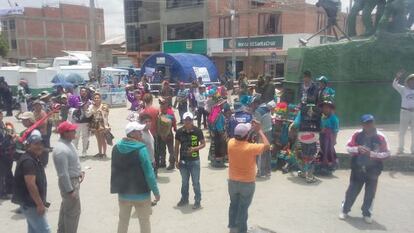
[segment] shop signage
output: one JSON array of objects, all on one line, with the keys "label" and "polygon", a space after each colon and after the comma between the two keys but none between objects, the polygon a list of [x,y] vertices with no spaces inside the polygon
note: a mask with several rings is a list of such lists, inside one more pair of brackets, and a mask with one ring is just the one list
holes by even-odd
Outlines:
[{"label": "shop signage", "polygon": [[164,41],[163,44],[163,52],[168,53],[188,53],[203,54],[207,54],[207,40],[203,39],[198,39],[200,40],[190,40],[170,41]]},{"label": "shop signage", "polygon": [[236,38],[235,42],[231,39],[224,39],[223,41],[223,45],[224,49],[232,49],[233,47],[237,49],[248,49],[246,48],[254,49],[263,48],[261,49],[271,48],[282,49],[283,47],[283,36],[268,36],[264,37],[260,37],[242,38]]}]

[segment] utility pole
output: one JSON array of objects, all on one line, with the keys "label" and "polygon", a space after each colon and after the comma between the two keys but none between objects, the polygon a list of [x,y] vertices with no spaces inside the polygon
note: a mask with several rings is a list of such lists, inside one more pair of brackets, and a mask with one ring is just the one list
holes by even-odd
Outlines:
[{"label": "utility pole", "polygon": [[236,44],[237,46],[235,35],[235,28],[236,30],[235,21],[235,17],[236,13],[235,8],[235,0],[231,0],[231,12],[230,10],[231,16],[231,23],[232,43],[232,81],[234,82],[236,79]]},{"label": "utility pole", "polygon": [[[95,5],[94,0],[90,0],[89,6],[89,22],[90,34],[89,38],[90,40],[91,60],[92,67],[91,72],[92,72],[92,76],[96,79],[98,78],[97,69],[97,61],[96,42],[96,37],[95,22],[96,18],[95,13]],[[100,84],[100,80],[96,80],[99,82]]]},{"label": "utility pole", "polygon": [[250,49],[251,37],[250,16],[251,18],[251,0],[248,0],[248,7],[247,11],[248,19],[248,26],[247,24],[248,32],[248,39],[247,56],[247,72],[246,72],[249,78],[252,74],[251,63],[251,53]]}]

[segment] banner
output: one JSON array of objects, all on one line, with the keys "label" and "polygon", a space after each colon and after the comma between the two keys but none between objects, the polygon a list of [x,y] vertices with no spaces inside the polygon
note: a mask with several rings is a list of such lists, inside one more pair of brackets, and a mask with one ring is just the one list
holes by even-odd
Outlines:
[{"label": "banner", "polygon": [[208,71],[206,67],[193,67],[193,69],[197,79],[200,77],[202,77],[202,81],[205,82],[209,82],[211,81],[210,78]]}]

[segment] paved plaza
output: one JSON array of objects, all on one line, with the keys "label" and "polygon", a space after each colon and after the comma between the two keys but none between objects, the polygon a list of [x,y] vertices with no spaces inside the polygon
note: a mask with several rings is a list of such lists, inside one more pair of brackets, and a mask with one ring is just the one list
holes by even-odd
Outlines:
[{"label": "paved plaza", "polygon": [[[249,227],[259,226],[278,233],[300,233],[305,232],[320,233],[387,232],[403,233],[414,232],[414,173],[384,172],[380,177],[377,195],[374,206],[374,224],[368,225],[362,221],[360,208],[362,200],[362,194],[358,199],[347,221],[342,221],[337,218],[342,200],[348,184],[350,170],[339,170],[331,177],[322,177],[314,184],[308,184],[293,174],[283,175],[280,171],[273,173],[270,180],[261,180],[257,182],[256,191],[249,213]],[[210,168],[207,160],[208,146],[201,153],[202,160],[201,181],[203,209],[195,211],[189,206],[185,208],[174,207],[180,198],[180,190],[181,178],[177,170],[171,172],[161,169],[158,180],[161,193],[161,201],[153,208],[152,223],[152,233],[221,233],[227,232],[227,216],[229,201],[227,190],[227,169]],[[91,168],[86,171],[86,177],[81,187],[82,212],[78,233],[116,233],[118,217],[117,195],[111,195],[109,191],[110,171],[110,159],[104,160],[89,157],[82,161],[82,168]],[[47,213],[48,220],[52,227],[52,232],[56,232],[60,202],[61,201],[57,183],[57,176],[51,159],[46,171],[48,179],[48,201],[52,203]],[[13,213],[16,206],[7,201],[0,201],[0,232],[11,232],[15,233],[26,232],[26,223],[24,217]],[[128,112],[124,107],[110,110],[110,122],[115,137],[119,139],[124,135],[124,128]],[[392,152],[396,152],[397,134],[397,126],[391,125],[378,127],[384,129],[386,134],[389,139]],[[346,142],[351,134],[356,129],[343,129],[338,137],[338,152],[344,152]],[[131,219],[129,232],[139,232],[138,219]],[[91,137],[89,156],[97,153],[95,137]],[[14,121],[19,131],[23,127],[13,118],[5,118],[5,121]],[[57,135],[52,135],[52,145],[57,139]],[[110,156],[111,147],[107,152]],[[192,198],[192,190],[189,197]]]}]

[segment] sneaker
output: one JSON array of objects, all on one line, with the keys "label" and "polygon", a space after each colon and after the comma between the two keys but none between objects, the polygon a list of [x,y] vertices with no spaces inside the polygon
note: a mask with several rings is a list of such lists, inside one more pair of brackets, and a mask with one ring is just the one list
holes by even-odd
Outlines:
[{"label": "sneaker", "polygon": [[180,207],[185,206],[189,204],[189,202],[190,201],[186,200],[181,199],[177,204],[177,207]]},{"label": "sneaker", "polygon": [[313,176],[309,176],[311,175],[308,176],[307,175],[305,179],[307,183],[315,183],[316,182],[316,178]]},{"label": "sneaker", "polygon": [[338,217],[339,217],[340,220],[345,220],[348,216],[348,214],[341,212]]},{"label": "sneaker", "polygon": [[373,222],[373,219],[372,218],[368,216],[364,216],[363,218],[365,222],[365,223],[370,224],[374,223]]},{"label": "sneaker", "polygon": [[238,233],[238,228],[230,228],[230,233]]},{"label": "sneaker", "polygon": [[195,202],[195,203],[192,209],[196,210],[201,208],[201,203],[199,202]]},{"label": "sneaker", "polygon": [[174,164],[172,163],[170,163],[168,167],[165,169],[170,170],[174,170],[175,168]]},{"label": "sneaker", "polygon": [[14,213],[18,214],[22,214],[22,209],[23,208],[19,207],[18,208],[14,210]]}]

